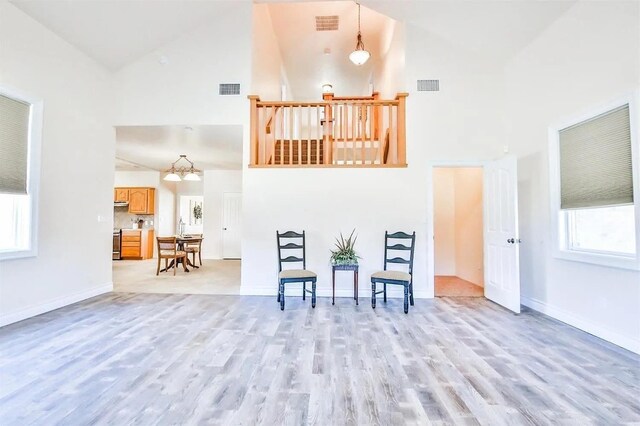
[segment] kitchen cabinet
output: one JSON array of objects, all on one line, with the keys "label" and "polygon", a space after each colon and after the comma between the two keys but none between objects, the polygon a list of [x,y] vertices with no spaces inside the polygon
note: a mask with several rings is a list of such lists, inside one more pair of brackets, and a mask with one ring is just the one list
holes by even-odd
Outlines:
[{"label": "kitchen cabinet", "polygon": [[123,230],[122,231],[121,255],[123,259],[135,259],[139,260],[152,258],[154,249],[154,229]]},{"label": "kitchen cabinet", "polygon": [[137,187],[135,188],[115,188],[114,193],[114,202],[128,202],[128,212],[132,214],[155,214],[155,188]]},{"label": "kitchen cabinet", "polygon": [[129,213],[136,214],[146,214],[148,207],[148,189],[144,188],[133,188],[129,190]]},{"label": "kitchen cabinet", "polygon": [[129,200],[129,188],[115,188],[114,191],[114,202],[128,202]]}]

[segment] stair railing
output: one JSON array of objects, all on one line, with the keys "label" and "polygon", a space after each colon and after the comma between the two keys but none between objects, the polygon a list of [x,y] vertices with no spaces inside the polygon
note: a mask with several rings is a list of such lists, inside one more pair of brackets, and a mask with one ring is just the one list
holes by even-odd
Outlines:
[{"label": "stair railing", "polygon": [[326,97],[322,102],[261,101],[258,96],[249,96],[251,112],[250,133],[250,167],[401,167],[406,165],[406,93],[399,93],[394,100],[381,100],[376,97],[356,98],[346,98]]}]

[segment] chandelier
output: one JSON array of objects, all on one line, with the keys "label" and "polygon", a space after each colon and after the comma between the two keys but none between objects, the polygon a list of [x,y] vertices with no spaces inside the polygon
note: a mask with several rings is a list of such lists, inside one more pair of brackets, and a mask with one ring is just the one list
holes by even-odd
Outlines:
[{"label": "chandelier", "polygon": [[356,65],[358,66],[362,65],[367,62],[370,57],[370,53],[365,49],[360,29],[360,5],[361,4],[357,3],[358,7],[358,25],[357,42],[355,50],[349,55],[349,59]]},{"label": "chandelier", "polygon": [[[188,159],[186,155],[180,155],[178,159],[171,164],[171,168],[163,172],[168,173],[163,180],[176,182],[184,180],[187,181],[200,181],[201,179],[197,173],[201,172],[201,170],[194,168],[194,163]],[[176,166],[182,159],[189,163],[189,166],[186,165]]]}]

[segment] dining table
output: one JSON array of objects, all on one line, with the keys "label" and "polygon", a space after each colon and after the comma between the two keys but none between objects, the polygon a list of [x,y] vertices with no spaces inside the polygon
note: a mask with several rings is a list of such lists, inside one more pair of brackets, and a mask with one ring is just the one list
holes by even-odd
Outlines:
[{"label": "dining table", "polygon": [[[203,237],[199,236],[181,235],[175,235],[177,247],[178,251],[185,251],[185,245],[189,243],[197,243],[202,241]],[[187,264],[186,272],[190,272],[188,268],[190,266],[197,269],[199,266],[193,264],[189,258],[186,256],[183,258],[179,258],[176,260],[172,260],[168,267],[159,271],[164,272],[179,264],[183,262],[183,259],[186,259],[186,266]]]}]

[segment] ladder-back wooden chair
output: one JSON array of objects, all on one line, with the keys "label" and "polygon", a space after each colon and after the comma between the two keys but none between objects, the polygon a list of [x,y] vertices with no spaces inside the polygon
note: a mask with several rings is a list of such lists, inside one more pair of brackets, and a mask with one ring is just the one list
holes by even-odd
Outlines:
[{"label": "ladder-back wooden chair", "polygon": [[[277,240],[279,267],[278,281],[279,283],[277,300],[280,304],[280,309],[284,311],[285,303],[285,285],[288,283],[302,283],[303,287],[302,297],[304,301],[306,298],[306,293],[310,291],[312,298],[312,307],[315,308],[316,302],[316,287],[317,275],[313,272],[306,269],[306,260],[305,231],[298,233],[291,231],[280,233],[277,230]],[[283,270],[283,263],[293,263],[302,264],[302,269],[293,269]],[[306,282],[310,282],[313,290],[309,291],[306,288]],[[292,253],[301,254],[301,258],[295,255],[289,255],[285,257],[284,253]]]},{"label": "ladder-back wooden chair", "polygon": [[[178,266],[179,260],[182,263],[184,271],[188,272],[186,264],[186,252],[182,250],[178,250],[176,237],[157,237],[158,260],[157,271],[156,275],[159,275],[161,263],[161,259],[165,259],[165,271],[172,267],[174,275],[176,274],[176,270]],[[171,264],[167,263],[171,260]]]},{"label": "ladder-back wooden chair", "polygon": [[[413,286],[412,278],[415,240],[415,232],[409,234],[402,232],[397,232],[390,234],[385,231],[385,249],[384,270],[375,273],[371,275],[372,291],[372,308],[376,308],[376,295],[380,293],[384,293],[384,302],[387,303],[387,284],[394,285],[402,285],[404,288],[404,312],[408,314],[409,304],[414,305]],[[407,265],[408,272],[387,269],[388,264],[396,264]],[[376,291],[376,284],[383,284],[383,291]],[[397,256],[391,257],[391,252],[395,252]],[[397,240],[393,244],[389,240]],[[401,252],[404,257],[399,256]],[[404,244],[408,241],[409,245]],[[408,259],[406,255],[408,251]]]},{"label": "ladder-back wooden chair", "polygon": [[191,253],[192,257],[192,264],[194,268],[199,268],[196,263],[196,254],[197,254],[200,266],[202,266],[201,249],[202,242],[203,238],[203,234],[188,234],[185,236],[190,237],[197,238],[197,241],[189,241],[185,242],[184,247],[186,254],[187,252],[187,258]]}]

